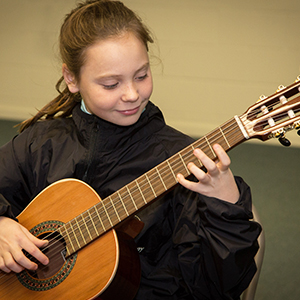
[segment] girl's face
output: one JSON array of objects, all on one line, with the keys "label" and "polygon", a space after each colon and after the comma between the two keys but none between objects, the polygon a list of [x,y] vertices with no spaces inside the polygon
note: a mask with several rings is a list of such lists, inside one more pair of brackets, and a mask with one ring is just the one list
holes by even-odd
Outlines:
[{"label": "girl's face", "polygon": [[145,45],[131,33],[127,33],[119,37],[115,37],[98,42],[87,49],[85,55],[85,62],[80,71],[80,81],[77,83],[67,70],[66,66],[63,67],[64,76],[70,91],[74,93],[79,91],[89,112],[105,120],[118,125],[126,126],[134,124],[139,118],[148,102],[151,95],[153,86],[148,54]]}]

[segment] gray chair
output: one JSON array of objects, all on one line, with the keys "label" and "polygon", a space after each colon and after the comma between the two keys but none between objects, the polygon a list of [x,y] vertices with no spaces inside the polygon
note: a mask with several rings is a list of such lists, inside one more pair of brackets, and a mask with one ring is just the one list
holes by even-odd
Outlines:
[{"label": "gray chair", "polygon": [[[265,248],[265,236],[264,231],[263,229],[258,239],[258,242],[260,247],[255,257],[255,259],[257,267],[257,271],[251,282],[248,287],[244,292],[242,296],[242,300],[254,300],[257,287],[263,261]],[[257,211],[255,207],[253,205],[252,209],[253,213],[253,220],[257,222],[262,225],[262,224]]]}]

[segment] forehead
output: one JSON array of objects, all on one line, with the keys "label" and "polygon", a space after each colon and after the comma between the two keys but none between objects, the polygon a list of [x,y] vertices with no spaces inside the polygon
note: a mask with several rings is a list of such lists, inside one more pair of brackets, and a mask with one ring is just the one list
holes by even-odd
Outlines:
[{"label": "forehead", "polygon": [[132,33],[126,33],[121,35],[108,38],[107,39],[98,41],[86,49],[85,55],[85,59],[84,66],[96,66],[104,68],[107,66],[118,65],[122,66],[126,65],[126,62],[131,63],[135,61],[141,60],[148,61],[148,53],[146,47],[143,42],[139,39]]}]

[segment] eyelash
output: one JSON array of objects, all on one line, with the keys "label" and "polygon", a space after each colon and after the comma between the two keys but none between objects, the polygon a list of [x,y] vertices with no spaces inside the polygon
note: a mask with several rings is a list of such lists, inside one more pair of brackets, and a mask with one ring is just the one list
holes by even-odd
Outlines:
[{"label": "eyelash", "polygon": [[141,81],[147,78],[148,77],[148,73],[145,74],[145,75],[138,77],[136,78]]},{"label": "eyelash", "polygon": [[103,85],[104,88],[109,90],[112,89],[116,88],[118,84],[117,82],[116,84],[110,85]]},{"label": "eyelash", "polygon": [[[118,86],[119,82],[116,83],[112,85],[103,85],[104,88],[110,90],[116,88]],[[145,80],[148,76],[147,72],[145,75],[137,77],[136,79],[139,81],[141,81]]]}]

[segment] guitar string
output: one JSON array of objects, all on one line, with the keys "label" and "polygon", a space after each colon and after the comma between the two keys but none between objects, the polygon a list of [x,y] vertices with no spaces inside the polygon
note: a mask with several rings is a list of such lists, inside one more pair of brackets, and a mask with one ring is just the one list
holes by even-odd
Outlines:
[{"label": "guitar string", "polygon": [[[76,229],[77,228],[73,229],[76,230]],[[151,179],[151,178],[150,177],[150,179]],[[133,192],[134,192],[134,191],[133,190]],[[123,196],[123,198],[124,198],[124,197]],[[72,230],[72,229],[71,228],[71,230]]]},{"label": "guitar string", "polygon": [[[274,106],[273,104],[272,106]],[[266,123],[267,123],[267,122],[266,121]]]},{"label": "guitar string", "polygon": [[[44,251],[45,251],[47,247],[46,247],[41,250]],[[150,177],[149,180],[154,180],[154,179]],[[56,251],[55,250],[55,246],[54,249],[52,248],[52,250]],[[127,194],[125,198],[129,196]],[[44,239],[47,239],[47,237],[44,237]],[[156,176],[157,178],[159,177],[157,176]],[[164,175],[163,173],[162,175]],[[52,246],[53,246],[52,244],[51,248]],[[198,140],[198,142],[199,142],[199,141]],[[200,140],[200,142],[201,142],[201,141]],[[189,153],[188,154],[189,156]],[[185,157],[184,158],[185,160]],[[181,165],[181,162],[180,163]],[[164,171],[163,170],[163,172],[164,172]],[[121,194],[121,196],[122,196],[122,195]],[[107,198],[106,197],[106,199],[107,199]],[[105,199],[104,198],[104,200],[105,200]],[[126,202],[126,199],[125,200]],[[103,202],[103,201],[102,200],[102,202]],[[105,205],[105,204],[104,203],[104,205]],[[49,237],[49,236],[48,235],[48,237]],[[42,266],[42,268],[43,268],[43,267]],[[6,274],[6,273],[5,272],[5,274]],[[14,276],[14,278],[15,278],[15,277]]]},{"label": "guitar string", "polygon": [[[215,136],[212,136],[216,139],[214,140],[218,140],[219,139],[214,137],[219,136],[220,136],[220,135],[219,131]],[[201,142],[202,139],[201,139],[197,141],[193,144],[196,144],[198,142],[202,143]],[[189,153],[185,154],[188,155],[188,159],[190,157],[192,157]],[[195,147],[199,148],[197,147],[201,148],[201,145]],[[129,196],[128,195],[127,193],[125,198]],[[223,130],[227,130],[225,127]],[[169,169],[169,167],[166,167],[166,169]],[[102,205],[106,205],[108,204],[103,204],[102,202]],[[284,115],[285,115],[285,113],[281,113]],[[153,178],[149,178],[152,180],[153,180]],[[74,231],[74,229],[72,230],[71,228],[71,231]],[[228,134],[225,136],[228,137]],[[107,203],[110,204],[110,201]],[[188,148],[191,146],[186,147]],[[106,197],[104,200],[107,199]],[[214,130],[217,131],[217,130],[218,129]],[[207,146],[204,147],[207,148]],[[186,159],[185,156],[184,159]],[[181,164],[181,162],[178,163]],[[158,177],[159,176],[155,177],[158,178]],[[238,126],[237,128],[239,129]],[[232,131],[231,134],[233,133]],[[183,151],[185,150],[184,148]],[[234,123],[233,125],[235,125]],[[228,139],[230,139],[229,137]],[[147,182],[146,184],[148,184]],[[45,237],[44,239],[46,239]],[[43,248],[42,250],[44,250]],[[163,174],[162,175],[163,177]],[[90,218],[89,219],[90,221]]]},{"label": "guitar string", "polygon": [[[103,203],[102,203],[102,206],[106,206],[107,207],[107,203],[104,203],[104,201],[102,201]],[[128,194],[127,193],[125,197],[124,196],[122,197],[122,194],[121,197],[124,200],[126,197],[128,197]],[[138,190],[136,189],[136,190],[134,190],[131,193],[137,192]],[[111,198],[110,201],[108,201],[109,206],[111,204]],[[89,224],[86,224],[86,222],[85,223],[84,226],[88,226]],[[106,208],[107,212],[111,207],[110,208],[108,207],[108,208]],[[121,218],[122,218],[122,221],[124,217],[122,215]],[[84,222],[85,220],[83,219],[83,221],[82,222]],[[165,168],[170,169],[168,167]],[[89,221],[90,221],[90,217],[89,217]],[[74,229],[73,230],[76,230],[76,228]],[[104,228],[104,231],[105,231],[105,228]],[[110,217],[108,216],[108,217]],[[72,231],[72,229],[71,230]],[[200,147],[201,148],[201,147]],[[161,172],[160,173],[161,173]],[[151,179],[152,180],[152,179]],[[109,197],[108,198],[109,198]],[[106,198],[107,199],[107,198]],[[105,200],[105,199],[104,199]],[[121,201],[122,201],[122,200]],[[113,205],[113,204],[112,204]],[[104,209],[105,209],[105,208]],[[80,225],[81,226],[81,225]],[[109,228],[110,229],[110,228]],[[80,245],[79,245],[80,246]]]},{"label": "guitar string", "polygon": [[[169,169],[167,165],[166,167],[168,169]],[[124,198],[122,197],[121,197],[122,199]],[[135,190],[134,192],[136,192]],[[267,123],[267,122],[266,121],[266,123]],[[263,126],[263,123],[262,124]],[[201,147],[200,146],[200,148],[201,148]],[[109,208],[108,207],[108,209],[109,209]]]}]

